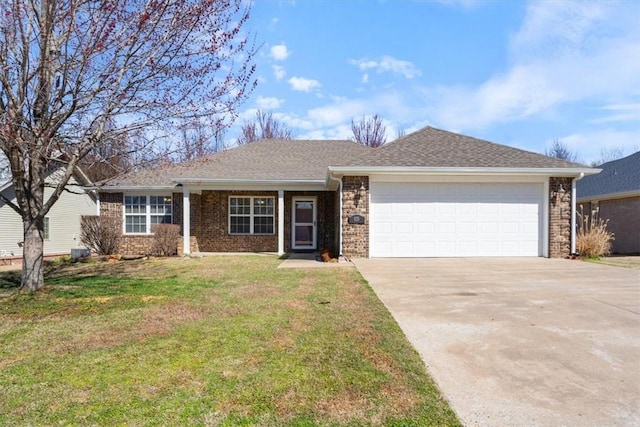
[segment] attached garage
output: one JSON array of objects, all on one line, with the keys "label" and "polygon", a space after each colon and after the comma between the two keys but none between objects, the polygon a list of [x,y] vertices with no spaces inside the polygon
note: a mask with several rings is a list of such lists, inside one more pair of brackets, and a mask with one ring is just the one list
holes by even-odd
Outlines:
[{"label": "attached garage", "polygon": [[543,183],[474,183],[468,182],[450,183],[370,182],[370,257],[429,257],[544,256],[544,199],[545,189]]}]

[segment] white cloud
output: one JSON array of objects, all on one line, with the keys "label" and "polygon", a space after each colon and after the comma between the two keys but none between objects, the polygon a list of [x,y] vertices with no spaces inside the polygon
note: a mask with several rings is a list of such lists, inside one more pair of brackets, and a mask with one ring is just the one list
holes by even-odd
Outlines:
[{"label": "white cloud", "polygon": [[511,50],[518,55],[541,57],[552,57],[587,48],[586,40],[589,35],[606,15],[606,3],[586,2],[560,1],[556,2],[528,2],[526,16],[522,26],[511,40]]},{"label": "white cloud", "polygon": [[305,92],[309,92],[320,87],[322,85],[317,81],[312,79],[308,79],[300,77],[293,77],[288,80],[289,84],[290,83],[292,90]]},{"label": "white cloud", "polygon": [[460,6],[466,9],[469,9],[481,6],[482,5],[487,3],[479,0],[436,0],[436,2],[442,4],[450,6]]},{"label": "white cloud", "polygon": [[[618,9],[613,3],[605,2],[590,3],[562,1],[558,2],[532,2],[520,30],[513,38],[511,45],[511,67],[494,75],[478,86],[451,86],[425,90],[428,111],[439,125],[449,128],[475,129],[488,127],[494,124],[527,118],[548,113],[554,109],[582,102],[628,102],[629,97],[637,97],[640,92],[640,34],[640,28],[625,16],[631,12]],[[618,27],[621,22],[626,22],[626,26]]]},{"label": "white cloud", "polygon": [[350,125],[344,124],[340,124],[333,127],[320,129],[315,129],[301,135],[300,136],[301,139],[324,140],[326,139],[331,140],[347,140],[352,137],[352,133]]},{"label": "white cloud", "polygon": [[376,60],[367,60],[363,59],[357,60],[351,60],[350,63],[357,66],[362,71],[373,69],[377,71],[377,73],[390,72],[402,75],[408,79],[411,79],[417,76],[421,75],[421,71],[411,62],[397,59],[391,56],[386,55]]},{"label": "white cloud", "polygon": [[266,109],[271,110],[276,109],[283,105],[285,101],[283,99],[279,99],[274,97],[266,97],[258,96],[256,103],[260,109]]},{"label": "white cloud", "polygon": [[285,44],[281,44],[279,45],[275,45],[271,47],[270,51],[270,55],[273,59],[281,61],[286,59],[290,54]]},{"label": "white cloud", "polygon": [[570,147],[587,163],[597,160],[601,157],[603,151],[608,151],[612,149],[621,149],[625,156],[633,153],[639,150],[640,133],[640,129],[636,129],[631,131],[624,131],[613,129],[604,129],[606,130],[595,131],[587,133],[576,133],[559,138]]},{"label": "white cloud", "polygon": [[369,76],[366,72],[365,74],[363,74],[361,82],[363,84],[367,84],[369,81]]},{"label": "white cloud", "polygon": [[283,79],[286,75],[286,71],[284,68],[284,67],[277,65],[272,65],[272,69],[275,77],[278,81]]},{"label": "white cloud", "polygon": [[629,121],[633,121],[640,122],[640,102],[636,103],[614,104],[606,105],[600,109],[606,112],[604,116],[592,120],[592,123],[624,122]]}]

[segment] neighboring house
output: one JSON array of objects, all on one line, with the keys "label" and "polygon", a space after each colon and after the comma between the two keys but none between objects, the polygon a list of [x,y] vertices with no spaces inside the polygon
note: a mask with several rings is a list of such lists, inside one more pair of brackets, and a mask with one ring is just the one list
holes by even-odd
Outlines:
[{"label": "neighboring house", "polygon": [[596,212],[600,219],[608,220],[607,229],[615,234],[612,244],[612,253],[617,254],[640,254],[640,151],[624,158],[608,162],[598,167],[603,170],[600,174],[586,177],[581,180],[577,181],[577,201],[585,215],[591,216]]},{"label": "neighboring house", "polygon": [[437,129],[427,127],[376,149],[344,141],[262,140],[183,164],[160,167],[116,178],[101,188],[101,215],[111,215],[122,219],[122,253],[144,253],[152,242],[151,224],[167,222],[181,225],[184,252],[285,252],[327,249],[348,257],[407,257],[520,256],[565,257],[575,251],[571,240],[573,179],[584,175],[598,173],[597,169]]},{"label": "neighboring house", "polygon": [[[85,215],[96,215],[98,210],[96,196],[89,194],[83,190],[83,186],[90,184],[89,180],[79,170],[70,180],[67,187],[70,191],[64,191],[46,216],[44,224],[44,255],[49,256],[69,254],[71,248],[80,246],[80,216]],[[21,217],[0,197],[0,262],[4,259],[22,258],[23,225]],[[9,181],[0,186],[0,193],[12,202],[17,203],[13,184]],[[52,188],[45,188],[45,201],[53,191]],[[59,170],[54,170],[49,176],[56,174]]]}]

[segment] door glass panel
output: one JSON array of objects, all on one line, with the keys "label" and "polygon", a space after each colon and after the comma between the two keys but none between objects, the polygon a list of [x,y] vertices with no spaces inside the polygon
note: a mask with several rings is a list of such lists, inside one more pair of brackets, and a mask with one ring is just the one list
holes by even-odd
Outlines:
[{"label": "door glass panel", "polygon": [[313,202],[307,201],[296,201],[295,210],[295,217],[296,223],[313,223]]},{"label": "door glass panel", "polygon": [[303,226],[295,225],[295,246],[309,246],[313,245],[313,226]]}]

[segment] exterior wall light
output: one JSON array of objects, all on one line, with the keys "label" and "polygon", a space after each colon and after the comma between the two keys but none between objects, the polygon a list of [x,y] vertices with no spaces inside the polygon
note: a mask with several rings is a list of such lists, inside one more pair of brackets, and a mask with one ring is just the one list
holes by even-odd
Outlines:
[{"label": "exterior wall light", "polygon": [[564,189],[562,184],[560,184],[558,189],[555,191],[551,192],[551,198],[552,200],[556,200],[559,197],[561,201],[564,201],[565,200],[566,190]]}]

